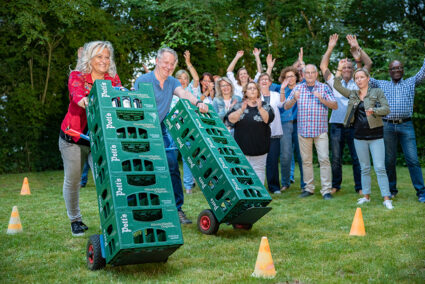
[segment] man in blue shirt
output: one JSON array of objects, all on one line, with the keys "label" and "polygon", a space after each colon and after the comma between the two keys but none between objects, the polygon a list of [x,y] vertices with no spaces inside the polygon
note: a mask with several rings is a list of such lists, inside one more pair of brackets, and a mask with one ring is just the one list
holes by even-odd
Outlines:
[{"label": "man in blue shirt", "polygon": [[[180,82],[175,78],[171,76],[174,70],[177,65],[178,59],[176,52],[173,49],[165,47],[160,49],[157,54],[156,62],[156,66],[153,72],[150,72],[139,77],[135,81],[134,87],[137,91],[139,83],[151,83],[153,87],[159,118],[161,122],[162,133],[165,147],[168,148],[172,145],[172,139],[163,122],[165,117],[169,111],[173,96],[174,95],[178,96],[179,98],[188,99],[192,104],[197,106],[201,112],[208,112],[208,106],[200,101],[188,91],[184,90],[181,86]],[[175,151],[167,151],[167,158],[176,204],[178,211],[180,223],[185,224],[190,224],[193,222],[188,219],[182,209],[184,198],[177,158]]]},{"label": "man in blue shirt", "polygon": [[419,202],[425,203],[425,187],[422,172],[418,158],[415,133],[411,117],[413,113],[413,107],[415,91],[415,87],[425,79],[425,59],[423,66],[416,75],[405,80],[403,79],[404,71],[403,65],[399,60],[394,60],[389,65],[389,74],[392,81],[382,80],[378,80],[371,78],[370,83],[371,87],[378,87],[382,89],[388,101],[391,112],[384,119],[385,163],[391,192],[393,197],[398,193],[396,186],[396,166],[397,148],[398,142],[400,142],[409,171],[412,182],[417,194]]}]

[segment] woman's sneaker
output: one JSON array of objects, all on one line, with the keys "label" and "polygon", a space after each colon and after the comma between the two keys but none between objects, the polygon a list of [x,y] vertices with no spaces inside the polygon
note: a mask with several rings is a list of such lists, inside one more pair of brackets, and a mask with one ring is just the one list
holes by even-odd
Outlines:
[{"label": "woman's sneaker", "polygon": [[357,204],[359,205],[363,204],[371,202],[370,201],[370,199],[365,198],[367,197],[363,197],[359,199],[358,198]]},{"label": "woman's sneaker", "polygon": [[73,237],[74,236],[83,236],[84,234],[84,229],[81,227],[80,222],[81,221],[75,221],[71,223],[71,228]]},{"label": "woman's sneaker", "polygon": [[383,204],[387,209],[392,210],[394,208],[392,204],[392,200],[384,200]]}]

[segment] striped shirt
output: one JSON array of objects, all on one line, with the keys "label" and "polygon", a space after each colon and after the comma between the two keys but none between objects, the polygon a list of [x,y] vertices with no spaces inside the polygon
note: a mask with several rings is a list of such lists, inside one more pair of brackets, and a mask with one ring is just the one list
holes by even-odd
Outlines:
[{"label": "striped shirt", "polygon": [[293,90],[286,101],[293,100],[295,92],[300,91],[300,96],[297,102],[298,108],[297,122],[298,130],[298,134],[306,138],[316,137],[323,133],[328,132],[328,107],[323,104],[314,96],[313,92],[319,92],[323,98],[328,101],[336,101],[332,92],[328,85],[316,81],[312,90],[310,91],[306,82],[298,84]]},{"label": "striped shirt", "polygon": [[390,113],[384,118],[387,119],[394,120],[410,118],[413,113],[413,107],[415,92],[415,87],[422,82],[425,78],[425,59],[423,65],[419,71],[416,75],[405,80],[403,79],[396,83],[392,81],[384,80],[377,80],[373,78],[370,79],[370,83],[371,87],[377,87],[382,89],[386,97],[389,104],[390,109]]}]

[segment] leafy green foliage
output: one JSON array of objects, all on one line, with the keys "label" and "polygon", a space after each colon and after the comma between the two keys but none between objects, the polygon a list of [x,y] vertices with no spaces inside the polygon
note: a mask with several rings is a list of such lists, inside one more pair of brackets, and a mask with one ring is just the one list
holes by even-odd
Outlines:
[{"label": "leafy green foliage", "polygon": [[[180,56],[178,69],[185,67],[182,55],[187,48],[191,51],[192,61],[199,74],[206,72],[223,75],[238,50],[244,50],[245,54],[235,68],[245,66],[251,76],[257,71],[252,51],[254,47],[262,49],[261,57],[264,64],[267,53],[272,53],[277,59],[272,77],[277,78],[282,68],[292,64],[297,58],[300,46],[304,48],[304,62],[319,65],[321,57],[326,49],[329,35],[335,32],[341,34],[329,67],[336,68],[338,58],[350,56],[349,47],[344,38],[347,33],[357,34],[360,45],[373,59],[372,75],[376,78],[388,79],[388,62],[397,58],[405,63],[406,76],[413,76],[423,63],[425,35],[425,0],[373,0],[369,1],[315,0],[272,0],[268,1],[214,0],[209,1],[195,0],[85,0],[77,1],[55,0],[14,1],[2,1],[0,5],[0,94],[0,136],[3,142],[0,148],[0,172],[55,169],[61,166],[57,143],[59,126],[68,106],[67,78],[71,69],[75,66],[78,48],[86,42],[97,40],[108,40],[113,44],[119,76],[126,87],[130,87],[142,65],[152,59],[152,54],[164,44],[173,47]],[[421,159],[425,162],[425,130],[422,126],[425,118],[425,86],[419,85],[416,92],[414,114],[418,147]]]}]

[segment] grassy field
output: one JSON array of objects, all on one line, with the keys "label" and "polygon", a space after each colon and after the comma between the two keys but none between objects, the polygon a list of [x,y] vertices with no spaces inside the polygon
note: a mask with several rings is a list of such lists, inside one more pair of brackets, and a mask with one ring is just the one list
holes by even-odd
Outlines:
[{"label": "grassy field", "polygon": [[[221,225],[216,237],[198,233],[196,224],[183,226],[184,245],[173,254],[165,264],[148,264],[117,267],[108,266],[102,271],[93,272],[88,270],[85,263],[85,247],[89,235],[100,232],[95,190],[92,179],[86,188],[81,190],[80,203],[85,222],[90,228],[84,237],[72,237],[62,195],[63,171],[6,175],[0,177],[0,282],[31,283],[130,283],[134,282],[209,283],[360,283],[425,283],[425,205],[418,202],[406,168],[398,168],[399,184],[399,194],[393,204],[395,209],[391,211],[384,208],[375,177],[372,192],[371,203],[361,207],[367,234],[364,238],[348,236],[356,207],[357,196],[354,192],[350,166],[344,166],[343,189],[330,201],[323,201],[318,191],[314,196],[303,199],[297,197],[300,192],[298,180],[287,193],[273,197],[272,211],[257,222],[251,231],[234,230],[231,226]],[[262,236],[268,237],[277,274],[273,280],[256,279],[250,276],[254,268],[260,242]],[[197,187],[193,195],[186,195],[184,209],[189,217],[196,222],[197,214],[209,206]],[[24,233],[7,236],[6,232],[13,205],[18,206]],[[28,176],[32,194],[28,196],[20,196],[20,190],[24,176]],[[316,167],[316,186],[319,180]]]}]

